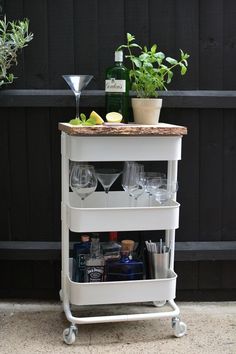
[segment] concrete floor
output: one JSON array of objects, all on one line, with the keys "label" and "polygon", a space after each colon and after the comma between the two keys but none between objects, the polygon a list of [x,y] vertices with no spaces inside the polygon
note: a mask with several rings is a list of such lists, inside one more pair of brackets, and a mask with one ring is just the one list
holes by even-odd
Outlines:
[{"label": "concrete floor", "polygon": [[[56,303],[38,303],[0,302],[0,354],[26,354],[49,353],[58,354],[63,353],[98,354],[113,353],[140,354],[163,353],[167,354],[178,353],[183,354],[188,353],[195,354],[236,354],[236,302],[206,303],[178,303],[181,311],[181,318],[188,326],[188,334],[181,338],[174,337],[170,319],[159,319],[143,321],[83,325],[79,325],[79,335],[73,345],[69,346],[63,343],[62,332],[68,325],[60,305]],[[96,311],[92,309],[93,313],[122,312],[126,311],[130,313],[135,312],[141,308],[143,312],[153,310],[149,303],[143,305],[137,305],[105,307],[98,307]],[[82,314],[92,310],[85,307]]]}]

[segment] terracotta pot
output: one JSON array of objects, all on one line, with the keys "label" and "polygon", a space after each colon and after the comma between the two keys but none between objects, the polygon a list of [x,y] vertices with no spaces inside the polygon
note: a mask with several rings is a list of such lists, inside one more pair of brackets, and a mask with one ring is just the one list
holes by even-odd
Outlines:
[{"label": "terracotta pot", "polygon": [[133,98],[131,99],[134,117],[134,120],[136,124],[149,125],[157,125],[159,121],[160,109],[161,111],[162,103],[162,99],[154,98]]}]

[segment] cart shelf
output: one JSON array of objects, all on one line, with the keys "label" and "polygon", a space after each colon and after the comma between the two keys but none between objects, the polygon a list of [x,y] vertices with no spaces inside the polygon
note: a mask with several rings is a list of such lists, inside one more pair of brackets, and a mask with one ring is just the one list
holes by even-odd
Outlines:
[{"label": "cart shelf", "polygon": [[108,197],[108,207],[105,207],[106,203],[105,192],[96,192],[94,193],[84,200],[84,206],[82,209],[80,198],[74,193],[70,193],[69,202],[67,206],[68,226],[71,231],[80,232],[92,232],[116,230],[119,231],[146,230],[151,230],[160,229],[158,230],[174,229],[178,228],[179,216],[179,203],[170,200],[167,205],[161,205],[157,202],[153,201],[153,206],[149,207],[149,199],[146,193],[137,200],[137,206],[133,207],[129,206],[131,202],[127,193],[118,191],[116,192],[109,192]]}]

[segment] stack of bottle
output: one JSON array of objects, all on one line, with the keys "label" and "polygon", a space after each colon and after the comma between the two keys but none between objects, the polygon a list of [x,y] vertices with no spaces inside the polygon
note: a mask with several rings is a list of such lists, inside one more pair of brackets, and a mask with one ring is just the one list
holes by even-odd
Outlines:
[{"label": "stack of bottle", "polygon": [[144,272],[143,261],[138,259],[134,255],[135,242],[132,240],[124,240],[119,243],[117,241],[117,232],[109,232],[109,242],[100,243],[99,235],[95,233],[81,236],[81,242],[74,244],[73,265],[73,271],[72,280],[76,282],[92,282],[113,281],[117,281],[140,280],[144,278]]}]

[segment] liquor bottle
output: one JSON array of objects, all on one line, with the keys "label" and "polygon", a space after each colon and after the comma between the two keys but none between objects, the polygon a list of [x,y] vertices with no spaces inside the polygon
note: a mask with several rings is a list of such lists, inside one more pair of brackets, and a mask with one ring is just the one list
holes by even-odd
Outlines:
[{"label": "liquor bottle", "polygon": [[121,243],[121,256],[120,260],[106,263],[106,281],[117,281],[138,280],[143,279],[143,262],[139,260],[134,259],[130,259],[130,255],[132,254],[134,247],[134,240],[123,240]]},{"label": "liquor bottle", "polygon": [[84,282],[85,280],[85,262],[90,252],[90,236],[85,234],[81,236],[81,242],[77,243],[74,244],[73,251],[73,273],[72,280],[76,282]]},{"label": "liquor bottle", "polygon": [[123,51],[115,51],[115,65],[107,69],[106,74],[105,88],[106,98],[106,113],[113,112],[118,112],[122,114],[123,118],[122,123],[128,123],[129,113],[129,95],[130,85],[129,72],[127,68],[123,64]]},{"label": "liquor bottle", "polygon": [[117,260],[121,257],[120,256],[121,245],[117,242],[118,234],[117,232],[110,232],[109,235],[109,241],[107,242],[103,242],[101,245],[102,252],[104,257],[105,261],[110,260]]},{"label": "liquor bottle", "polygon": [[90,254],[89,258],[86,260],[86,264],[85,281],[88,282],[100,282],[104,281],[104,271],[105,261],[103,255],[101,254],[100,247],[100,242],[99,237],[96,233],[91,236],[91,241]]}]

